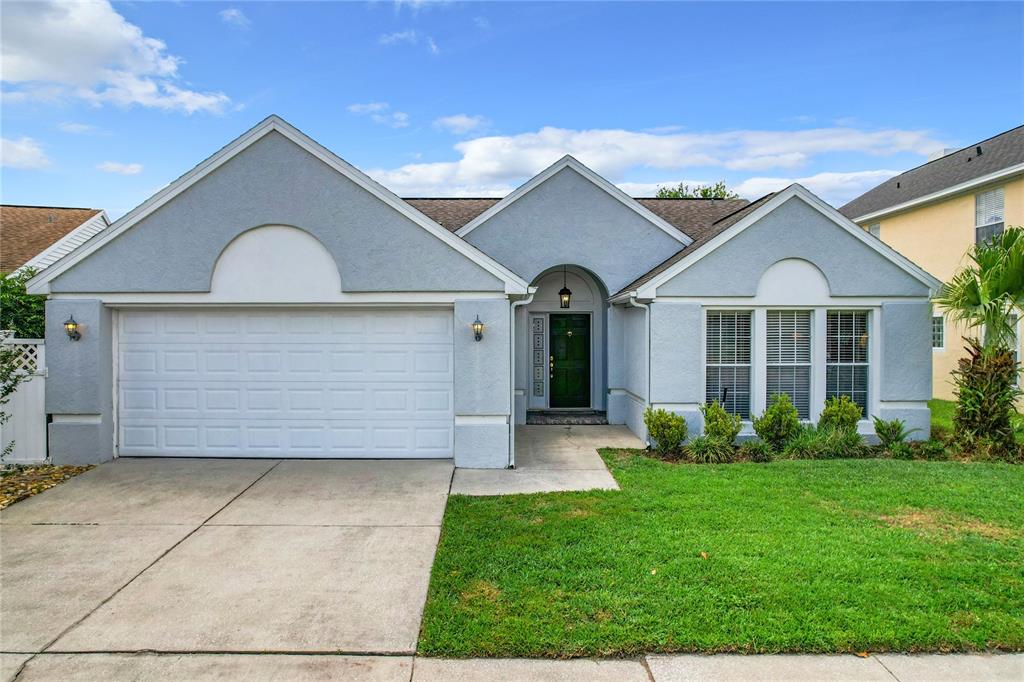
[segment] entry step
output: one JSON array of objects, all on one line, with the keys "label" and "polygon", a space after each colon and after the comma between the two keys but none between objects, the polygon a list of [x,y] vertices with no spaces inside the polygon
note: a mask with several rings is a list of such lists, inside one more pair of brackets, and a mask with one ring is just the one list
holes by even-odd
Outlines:
[{"label": "entry step", "polygon": [[606,411],[587,410],[528,410],[526,421],[527,425],[608,425]]}]

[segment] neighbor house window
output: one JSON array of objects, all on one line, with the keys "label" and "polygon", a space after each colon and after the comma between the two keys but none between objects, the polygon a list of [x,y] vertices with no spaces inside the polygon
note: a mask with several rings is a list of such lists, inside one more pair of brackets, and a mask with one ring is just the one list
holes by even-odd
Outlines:
[{"label": "neighbor house window", "polygon": [[770,405],[774,396],[788,394],[801,419],[810,419],[811,359],[811,312],[792,310],[768,310],[766,336],[766,404]]},{"label": "neighbor house window", "polygon": [[869,367],[869,344],[868,313],[864,311],[828,311],[826,329],[826,399],[846,395],[862,408],[862,417],[867,416]]},{"label": "neighbor house window", "polygon": [[706,353],[706,402],[719,401],[727,411],[748,420],[750,413],[751,353],[751,327],[752,313],[748,311],[707,311]]},{"label": "neighbor house window", "polygon": [[868,226],[869,233],[877,238],[880,238],[880,223],[873,223]]},{"label": "neighbor house window", "polygon": [[992,190],[975,195],[975,215],[976,243],[980,244],[1002,233],[1004,224],[1004,193],[1003,188],[997,188]]},{"label": "neighbor house window", "polygon": [[941,315],[936,315],[932,317],[932,348],[935,350],[940,350],[944,349],[944,317]]}]

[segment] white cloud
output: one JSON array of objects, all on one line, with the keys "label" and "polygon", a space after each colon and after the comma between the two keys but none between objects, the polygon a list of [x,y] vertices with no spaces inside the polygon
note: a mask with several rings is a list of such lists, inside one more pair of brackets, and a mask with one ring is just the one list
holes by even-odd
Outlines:
[{"label": "white cloud", "polygon": [[37,169],[50,165],[50,161],[37,141],[28,137],[22,137],[18,139],[0,138],[0,166],[23,169]]},{"label": "white cloud", "polygon": [[218,14],[223,22],[236,28],[248,29],[252,23],[249,19],[240,9],[234,8],[229,8],[220,11]]},{"label": "white cloud", "polygon": [[429,51],[434,55],[438,55],[440,52],[440,50],[433,38],[428,36],[426,39],[427,46]]},{"label": "white cloud", "polygon": [[382,34],[378,39],[379,44],[384,45],[391,45],[403,43],[412,44],[416,44],[419,38],[417,33],[414,29],[409,29],[404,31],[387,34]]},{"label": "white cloud", "polygon": [[751,177],[731,188],[743,197],[753,199],[784,188],[793,183],[799,183],[834,206],[840,206],[871,188],[902,172],[894,170],[881,169],[873,170],[846,172],[824,172],[805,177],[790,178],[778,177]]},{"label": "white cloud", "polygon": [[45,2],[5,3],[0,52],[3,63],[3,81],[17,85],[17,89],[4,91],[5,99],[10,102],[33,100],[51,101],[79,98],[97,105],[111,103],[124,106],[135,105],[192,113],[198,111],[220,112],[231,100],[223,93],[194,91],[181,85],[179,70],[181,58],[168,53],[166,44],[160,40],[145,36],[140,28],[128,22],[105,0],[85,0],[78,2],[52,0]]},{"label": "white cloud", "polygon": [[[508,136],[484,136],[460,142],[454,146],[460,157],[453,161],[409,164],[393,169],[372,169],[368,172],[379,181],[400,194],[461,193],[496,193],[502,188],[514,186],[543,169],[565,154],[570,154],[614,182],[621,182],[628,171],[638,168],[674,170],[696,167],[747,170],[775,167],[790,168],[808,163],[823,154],[844,152],[880,156],[911,152],[923,156],[944,145],[924,131],[894,129],[873,131],[847,128],[823,128],[792,131],[746,130],[717,133],[690,133],[656,134],[617,129],[578,130],[547,127],[538,131]],[[808,179],[808,186],[828,187],[830,199],[842,195],[836,183],[843,182],[837,177],[830,180],[822,174]],[[845,179],[845,187],[856,185],[855,177]],[[790,181],[782,178],[766,178],[774,182]],[[869,183],[865,176],[860,176],[860,183]]]},{"label": "white cloud", "polygon": [[123,175],[136,175],[142,172],[143,168],[142,164],[136,163],[128,163],[128,164],[110,161],[105,161],[95,166],[99,170],[105,172]]},{"label": "white cloud", "polygon": [[87,134],[97,132],[97,128],[95,126],[88,124],[73,122],[62,122],[57,127],[63,132],[71,134]]},{"label": "white cloud", "polygon": [[409,126],[409,115],[401,111],[392,111],[389,103],[385,102],[371,102],[367,103],[357,103],[349,105],[346,109],[351,113],[362,116],[367,114],[373,122],[379,124],[388,125],[394,128],[403,128]]},{"label": "white cloud", "polygon": [[439,118],[432,122],[435,128],[457,134],[465,134],[484,127],[488,121],[481,115],[472,116],[462,113]]}]

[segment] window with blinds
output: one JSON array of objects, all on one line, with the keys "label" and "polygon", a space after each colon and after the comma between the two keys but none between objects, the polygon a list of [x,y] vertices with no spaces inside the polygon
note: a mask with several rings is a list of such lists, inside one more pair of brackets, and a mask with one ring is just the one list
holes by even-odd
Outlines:
[{"label": "window with blinds", "polygon": [[869,345],[868,313],[864,311],[828,311],[826,329],[826,397],[831,398],[846,395],[862,408],[862,418],[867,416],[869,365]]},{"label": "window with blinds", "polygon": [[976,243],[980,244],[1002,233],[1004,225],[1004,193],[1003,188],[997,188],[992,190],[975,195],[976,229]]},{"label": "window with blinds", "polygon": [[751,342],[752,313],[748,311],[707,311],[706,353],[706,400],[708,404],[716,400],[729,412],[745,419],[750,418]]},{"label": "window with blinds", "polygon": [[873,223],[868,226],[868,230],[871,235],[880,238],[880,223]]},{"label": "window with blinds", "polygon": [[811,367],[811,311],[767,310],[766,355],[766,404],[771,404],[775,395],[788,394],[801,419],[810,419]]},{"label": "window with blinds", "polygon": [[932,348],[936,350],[944,349],[944,317],[941,315],[935,315],[932,319]]}]

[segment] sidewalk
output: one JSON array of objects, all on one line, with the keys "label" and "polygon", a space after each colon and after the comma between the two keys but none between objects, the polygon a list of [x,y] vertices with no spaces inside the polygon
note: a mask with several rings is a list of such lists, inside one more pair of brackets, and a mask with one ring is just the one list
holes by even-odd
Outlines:
[{"label": "sidewalk", "polygon": [[691,682],[800,682],[822,680],[850,682],[1004,682],[1024,681],[1024,654],[918,655],[882,654],[862,658],[848,655],[653,655],[638,659],[596,660],[475,659],[457,660],[390,656],[235,654],[151,654],[96,653],[90,654],[38,654],[17,673],[29,655],[0,654],[1,680],[43,680],[182,679],[195,680],[267,680],[340,679],[371,682],[490,682],[498,680],[533,682]]}]

